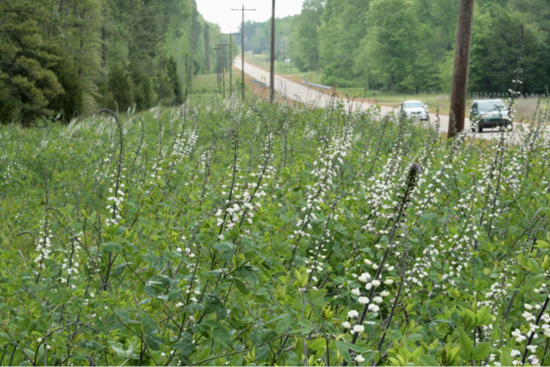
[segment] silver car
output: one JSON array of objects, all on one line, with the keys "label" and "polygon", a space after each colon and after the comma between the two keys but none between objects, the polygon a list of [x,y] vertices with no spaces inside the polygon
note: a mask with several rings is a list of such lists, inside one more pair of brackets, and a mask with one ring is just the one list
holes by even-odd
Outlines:
[{"label": "silver car", "polygon": [[402,113],[406,115],[406,117],[415,120],[421,120],[428,121],[429,117],[428,106],[424,105],[421,101],[406,101],[401,104],[399,109],[399,113]]},{"label": "silver car", "polygon": [[477,123],[477,128],[479,132],[483,132],[483,128],[491,128],[504,126],[505,127],[512,127],[512,119],[510,116],[510,111],[502,99],[493,99],[489,100],[473,100],[470,112],[470,119],[473,123],[471,128],[474,132]]}]

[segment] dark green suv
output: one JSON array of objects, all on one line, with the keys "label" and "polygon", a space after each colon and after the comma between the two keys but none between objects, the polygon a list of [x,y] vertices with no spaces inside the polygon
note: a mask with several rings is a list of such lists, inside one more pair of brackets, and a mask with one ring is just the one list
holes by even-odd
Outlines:
[{"label": "dark green suv", "polygon": [[473,131],[477,123],[478,132],[482,132],[483,128],[490,128],[503,126],[505,127],[512,126],[512,120],[510,116],[508,108],[501,99],[493,99],[489,100],[474,100],[471,107],[470,114],[470,121],[472,125],[472,129]]}]

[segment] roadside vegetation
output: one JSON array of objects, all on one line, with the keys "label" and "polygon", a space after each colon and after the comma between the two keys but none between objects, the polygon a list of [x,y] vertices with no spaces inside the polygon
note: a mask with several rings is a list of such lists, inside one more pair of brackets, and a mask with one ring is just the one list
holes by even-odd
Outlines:
[{"label": "roadside vegetation", "polygon": [[541,131],[549,110],[540,109],[520,139],[518,130],[501,132],[499,139],[478,143],[467,131],[450,141],[441,141],[438,126],[424,126],[392,116],[381,117],[377,108],[361,113],[347,113],[342,106],[315,110],[279,105],[242,105],[236,99],[121,116],[106,113],[66,124],[48,124],[25,130],[13,125],[0,127],[0,365],[240,365],[244,364],[291,365],[395,365],[550,364],[550,285],[550,179],[550,141]]}]

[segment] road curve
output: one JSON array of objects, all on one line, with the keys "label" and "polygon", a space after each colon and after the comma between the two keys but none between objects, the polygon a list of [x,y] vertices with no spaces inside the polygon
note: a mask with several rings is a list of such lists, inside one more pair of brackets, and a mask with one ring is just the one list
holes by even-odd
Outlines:
[{"label": "road curve", "polygon": [[[275,91],[286,98],[298,101],[313,107],[326,107],[333,102],[331,96],[302,84],[293,81],[276,74],[275,79]],[[271,73],[245,61],[245,73],[257,80],[263,82],[269,87]],[[350,107],[347,100],[340,99],[341,102],[353,109],[367,110],[375,105],[358,101],[353,101]],[[486,139],[492,139],[500,137],[498,129],[494,129],[481,133],[476,133],[476,137]],[[447,133],[448,129],[449,119],[449,115],[439,115],[440,123],[440,133]],[[397,108],[385,106],[379,106],[383,116],[390,113],[396,113]],[[514,135],[519,130],[528,130],[525,124],[514,123]],[[241,58],[237,57],[234,61],[234,66],[240,70],[242,69]],[[430,121],[434,122],[438,117],[434,114],[430,114]],[[465,128],[469,128],[470,122],[468,118],[465,119]],[[524,127],[519,129],[516,127]]]}]

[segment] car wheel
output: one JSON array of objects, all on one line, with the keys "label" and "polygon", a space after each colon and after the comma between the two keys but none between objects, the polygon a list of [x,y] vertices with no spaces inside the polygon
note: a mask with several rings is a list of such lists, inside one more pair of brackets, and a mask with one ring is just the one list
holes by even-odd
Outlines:
[{"label": "car wheel", "polygon": [[480,132],[480,134],[483,130],[482,126],[481,125],[480,123],[478,126],[478,132]]}]

